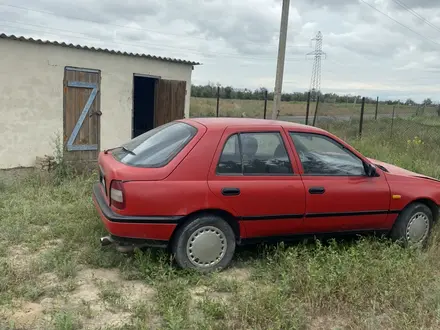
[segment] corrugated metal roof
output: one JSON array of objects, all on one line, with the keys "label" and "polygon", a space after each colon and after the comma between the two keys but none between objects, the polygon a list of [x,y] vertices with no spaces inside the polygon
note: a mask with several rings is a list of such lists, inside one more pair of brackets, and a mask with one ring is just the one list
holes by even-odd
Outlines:
[{"label": "corrugated metal roof", "polygon": [[54,45],[64,47],[86,50],[106,53],[126,56],[139,57],[157,60],[177,63],[191,65],[199,65],[202,63],[173,58],[156,56],[148,54],[131,53],[118,51],[109,49],[98,48],[85,46],[80,45],[68,44],[64,42],[51,41],[38,39],[28,38],[22,36],[8,35],[1,33],[0,35],[0,39],[6,39],[20,41],[31,42],[39,44]]}]

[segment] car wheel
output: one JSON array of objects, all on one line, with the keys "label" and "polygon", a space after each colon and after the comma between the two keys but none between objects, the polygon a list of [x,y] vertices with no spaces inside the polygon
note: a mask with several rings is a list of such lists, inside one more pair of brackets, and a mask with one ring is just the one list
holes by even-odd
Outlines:
[{"label": "car wheel", "polygon": [[232,260],[235,251],[236,243],[235,235],[232,229],[227,222],[218,216],[210,215],[203,215],[193,219],[179,228],[175,238],[172,244],[172,252],[179,267],[186,269],[195,269],[205,273],[226,268]]},{"label": "car wheel", "polygon": [[412,203],[402,211],[397,218],[391,233],[391,238],[402,243],[405,247],[418,245],[419,246],[425,246],[428,240],[433,223],[433,217],[431,209],[423,203]]}]

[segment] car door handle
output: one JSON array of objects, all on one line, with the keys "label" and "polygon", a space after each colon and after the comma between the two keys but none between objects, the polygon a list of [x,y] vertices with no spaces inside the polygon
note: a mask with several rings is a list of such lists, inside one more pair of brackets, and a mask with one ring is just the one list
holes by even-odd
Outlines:
[{"label": "car door handle", "polygon": [[312,194],[321,194],[325,193],[325,188],[323,187],[312,187],[309,189],[309,193]]},{"label": "car door handle", "polygon": [[222,191],[222,195],[227,196],[236,196],[240,194],[240,189],[238,188],[223,188]]}]

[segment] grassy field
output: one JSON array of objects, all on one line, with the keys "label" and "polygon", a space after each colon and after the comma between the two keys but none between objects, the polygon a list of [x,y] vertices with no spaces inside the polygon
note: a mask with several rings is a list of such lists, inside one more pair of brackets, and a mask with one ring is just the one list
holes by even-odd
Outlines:
[{"label": "grassy field", "polygon": [[[238,117],[245,113],[247,117],[252,117],[263,118],[264,100],[241,100],[221,99],[219,103],[219,110],[220,116],[227,116]],[[346,115],[360,116],[361,100],[356,105],[352,104],[338,103],[321,103],[318,111],[319,115],[338,116],[348,116]],[[216,116],[216,99],[212,98],[199,98],[191,97],[191,117],[206,116]],[[280,116],[295,116],[297,115],[304,116],[306,112],[306,102],[282,102],[281,107]],[[408,106],[401,105],[395,109],[396,116],[406,116],[416,114],[417,108]],[[378,114],[392,114],[393,109],[393,105],[379,105]],[[375,104],[367,104],[365,107],[365,114],[375,114]],[[425,114],[436,114],[436,109],[433,107],[425,107]],[[267,110],[269,119],[272,111],[272,101],[268,101]],[[313,114],[315,110],[315,103],[311,103],[310,108],[310,113]]]},{"label": "grassy field", "polygon": [[[105,232],[91,201],[91,188],[95,177],[61,177],[34,173],[13,183],[0,182],[0,306],[0,329],[116,329],[375,329],[438,329],[440,325],[440,231],[437,227],[426,251],[404,249],[386,240],[371,237],[324,242],[312,241],[289,245],[247,247],[239,249],[231,267],[223,272],[209,275],[202,275],[178,270],[172,266],[169,256],[162,251],[148,250],[127,256],[99,245],[99,239]],[[347,138],[359,150],[372,157],[440,178],[440,134],[434,134],[438,129],[423,122],[398,120],[394,124],[395,134],[390,138],[388,121],[365,122],[366,136],[359,141],[347,123],[332,124],[328,129]],[[417,126],[418,137],[403,128]]]}]

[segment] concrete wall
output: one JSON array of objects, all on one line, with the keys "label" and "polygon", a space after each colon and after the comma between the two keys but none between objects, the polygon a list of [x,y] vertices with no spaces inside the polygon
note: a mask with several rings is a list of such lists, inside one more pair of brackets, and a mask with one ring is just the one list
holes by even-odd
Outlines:
[{"label": "concrete wall", "polygon": [[62,138],[63,130],[63,82],[65,66],[69,66],[101,70],[101,149],[116,146],[131,139],[132,94],[134,73],[160,76],[164,79],[183,80],[187,82],[187,91],[185,109],[185,117],[189,117],[192,66],[189,65],[75,49],[51,45],[43,45],[27,42],[0,39],[0,168],[9,168],[34,166],[36,156],[53,155],[54,142],[57,132]]}]

